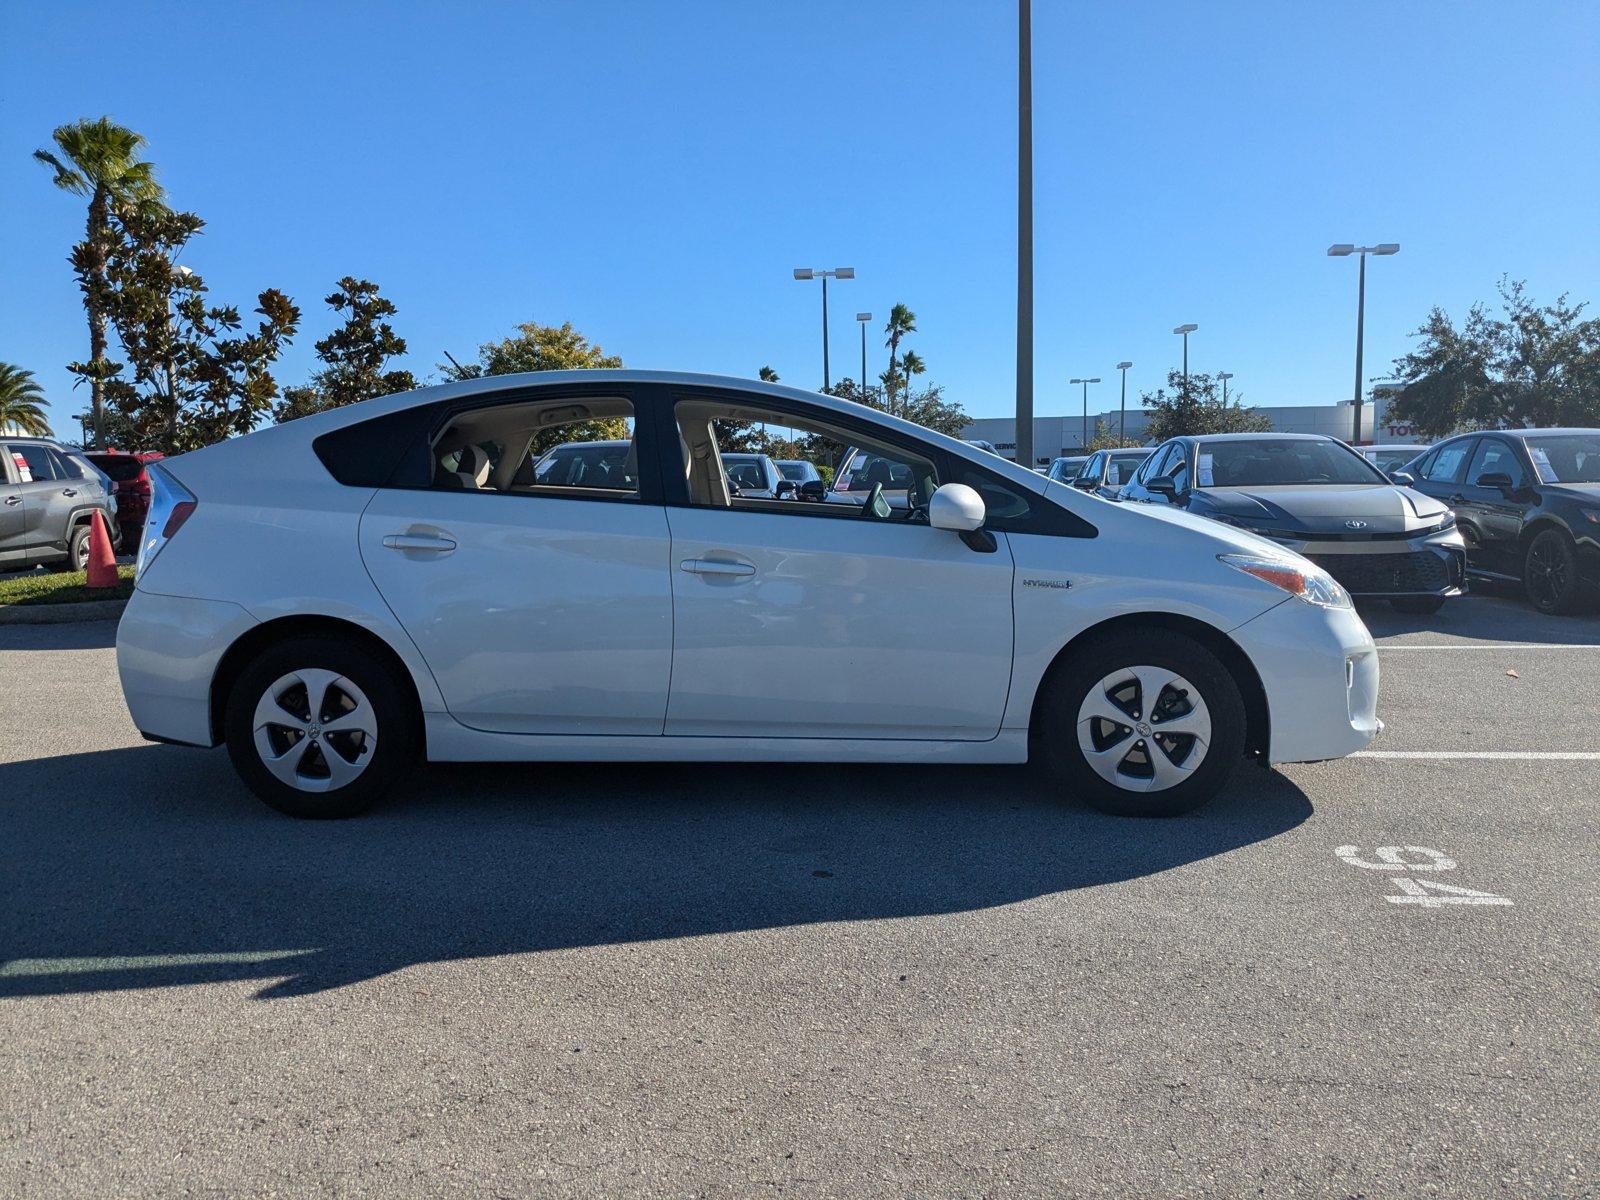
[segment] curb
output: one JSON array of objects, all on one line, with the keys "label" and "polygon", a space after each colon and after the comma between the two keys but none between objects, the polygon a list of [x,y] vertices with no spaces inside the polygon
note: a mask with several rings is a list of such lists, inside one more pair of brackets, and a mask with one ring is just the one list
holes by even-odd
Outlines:
[{"label": "curb", "polygon": [[51,604],[24,604],[0,605],[0,626],[26,624],[53,624],[118,619],[126,606],[127,599]]}]

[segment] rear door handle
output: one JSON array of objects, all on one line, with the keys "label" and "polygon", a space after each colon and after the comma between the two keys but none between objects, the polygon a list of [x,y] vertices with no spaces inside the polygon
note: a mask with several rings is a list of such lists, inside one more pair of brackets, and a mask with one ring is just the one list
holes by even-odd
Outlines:
[{"label": "rear door handle", "polygon": [[71,488],[67,488],[62,491],[63,496],[74,497],[76,494],[76,490]]},{"label": "rear door handle", "polygon": [[427,535],[401,534],[391,534],[384,537],[382,543],[384,547],[402,551],[445,553],[452,551],[457,547],[457,543],[450,538]]},{"label": "rear door handle", "polygon": [[21,497],[16,495],[12,495],[5,498],[4,503],[8,506],[14,506],[21,503]]},{"label": "rear door handle", "polygon": [[750,576],[755,574],[757,568],[752,564],[733,561],[706,559],[687,559],[680,562],[680,568],[686,572],[704,575],[731,576]]}]

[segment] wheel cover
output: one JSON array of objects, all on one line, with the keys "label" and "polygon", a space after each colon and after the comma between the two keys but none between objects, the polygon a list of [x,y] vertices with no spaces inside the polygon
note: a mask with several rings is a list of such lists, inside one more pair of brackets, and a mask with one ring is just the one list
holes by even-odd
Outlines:
[{"label": "wheel cover", "polygon": [[1559,601],[1567,587],[1567,561],[1558,544],[1550,539],[1541,538],[1530,548],[1526,573],[1527,585],[1536,602],[1545,605],[1553,605]]},{"label": "wheel cover", "polygon": [[1190,778],[1206,757],[1212,737],[1212,722],[1200,690],[1180,675],[1165,668],[1143,665],[1122,668],[1105,676],[1089,690],[1080,707],[1077,720],[1078,743],[1083,756],[1099,776],[1121,790],[1146,793],[1164,791]]},{"label": "wheel cover", "polygon": [[360,777],[372,760],[377,740],[377,724],[373,707],[361,689],[346,677],[329,670],[308,668],[285,674],[268,687],[257,703],[252,724],[254,743],[264,767],[281,782],[302,792],[326,792],[347,786]]}]

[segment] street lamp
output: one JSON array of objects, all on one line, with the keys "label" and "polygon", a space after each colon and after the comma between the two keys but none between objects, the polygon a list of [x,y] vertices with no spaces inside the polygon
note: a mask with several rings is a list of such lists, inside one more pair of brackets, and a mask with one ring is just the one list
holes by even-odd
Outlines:
[{"label": "street lamp", "polygon": [[[1073,378],[1069,382],[1074,385],[1083,384],[1083,431],[1081,439],[1081,446],[1086,452],[1089,444],[1087,413],[1087,386],[1092,383],[1097,384],[1102,381],[1097,377],[1091,378]],[[1025,464],[1031,467],[1031,463]]]},{"label": "street lamp", "polygon": [[841,267],[833,269],[821,269],[799,268],[793,270],[794,280],[807,281],[816,278],[822,279],[822,320],[823,340],[824,392],[831,386],[829,364],[828,317],[828,294],[827,283],[829,278],[844,279],[853,279],[855,275],[854,267]]},{"label": "street lamp", "polygon": [[1222,383],[1222,402],[1225,409],[1227,401],[1227,382],[1235,375],[1230,372],[1219,372],[1217,377]]},{"label": "street lamp", "polygon": [[1122,361],[1116,365],[1121,373],[1121,396],[1119,422],[1119,441],[1126,443],[1125,427],[1126,405],[1126,378],[1127,370],[1133,365],[1131,361]]},{"label": "street lamp", "polygon": [[1198,325],[1193,323],[1187,323],[1174,328],[1172,332],[1183,337],[1183,397],[1187,401],[1189,393],[1188,342],[1188,335],[1198,329]]},{"label": "street lamp", "polygon": [[868,312],[857,312],[856,319],[860,325],[861,337],[861,403],[867,403],[867,325],[872,319],[872,314]]},{"label": "street lamp", "polygon": [[1358,312],[1354,396],[1353,406],[1354,418],[1352,445],[1359,445],[1362,439],[1362,415],[1363,401],[1362,376],[1363,370],[1365,265],[1367,254],[1383,256],[1393,255],[1400,250],[1399,243],[1382,243],[1372,247],[1360,247],[1350,244],[1334,244],[1327,249],[1327,256],[1342,257],[1357,253],[1360,257],[1358,292]]}]

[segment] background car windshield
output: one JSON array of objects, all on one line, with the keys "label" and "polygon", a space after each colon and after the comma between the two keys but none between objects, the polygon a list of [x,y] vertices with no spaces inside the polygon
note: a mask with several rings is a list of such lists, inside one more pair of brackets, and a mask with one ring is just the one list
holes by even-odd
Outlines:
[{"label": "background car windshield", "polygon": [[727,474],[734,484],[744,489],[760,490],[766,488],[767,481],[759,463],[748,461],[730,461],[729,456],[724,456],[724,463]]},{"label": "background car windshield", "polygon": [[1419,451],[1413,447],[1401,450],[1376,451],[1374,455],[1377,467],[1388,474],[1401,469],[1417,455]]},{"label": "background car windshield", "polygon": [[86,456],[95,465],[113,480],[121,482],[137,479],[144,469],[144,464],[130,455],[95,454]]},{"label": "background car windshield", "polygon": [[536,469],[536,479],[539,484],[570,486],[623,486],[620,481],[625,473],[626,448],[591,447],[571,450],[559,449],[548,456]]},{"label": "background car windshield", "polygon": [[812,477],[807,468],[806,464],[797,462],[777,463],[780,472],[785,479],[797,482],[808,480]]},{"label": "background car windshield", "polygon": [[1275,440],[1201,443],[1199,450],[1199,487],[1248,487],[1253,486],[1385,483],[1386,479],[1363,458],[1337,443],[1314,440],[1283,439]]},{"label": "background car windshield", "polygon": [[1566,484],[1585,483],[1600,483],[1600,432],[1527,438],[1529,453],[1541,482]]},{"label": "background car windshield", "polygon": [[874,484],[882,484],[885,490],[910,488],[912,481],[912,470],[906,465],[863,450],[854,455],[843,474],[844,485],[835,490],[869,493]]}]

